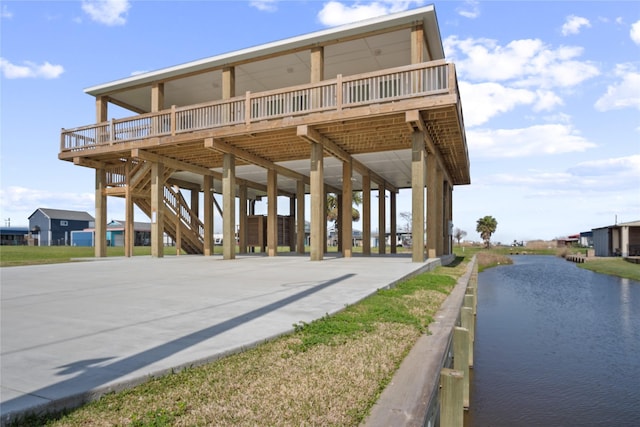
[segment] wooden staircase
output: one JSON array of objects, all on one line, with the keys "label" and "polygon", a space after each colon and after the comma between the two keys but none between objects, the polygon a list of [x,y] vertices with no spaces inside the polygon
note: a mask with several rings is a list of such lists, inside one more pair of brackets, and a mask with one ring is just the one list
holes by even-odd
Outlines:
[{"label": "wooden staircase", "polygon": [[[204,225],[198,217],[198,215],[191,210],[181,193],[168,186],[165,185],[163,199],[165,207],[164,214],[164,232],[172,238],[188,254],[204,254]],[[151,218],[151,204],[150,199],[136,199],[135,203],[145,214]]]},{"label": "wooden staircase", "polygon": [[[204,225],[198,217],[197,212],[192,211],[181,192],[165,184],[163,189],[164,217],[164,232],[172,238],[187,254],[204,254]],[[120,189],[120,191],[111,191],[112,195],[122,196],[126,195],[126,185],[135,195],[132,201],[151,219],[151,164],[145,161],[129,160],[126,164],[110,169],[107,174],[107,181],[113,190]],[[165,167],[163,180],[165,183],[175,170]]]}]

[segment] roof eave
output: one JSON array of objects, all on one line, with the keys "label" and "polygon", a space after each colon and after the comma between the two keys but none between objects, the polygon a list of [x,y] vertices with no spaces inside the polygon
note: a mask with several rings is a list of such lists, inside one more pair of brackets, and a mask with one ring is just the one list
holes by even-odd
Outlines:
[{"label": "roof eave", "polygon": [[432,59],[444,59],[444,53],[434,5],[429,5],[424,7],[390,15],[370,19],[268,43],[177,65],[86,88],[84,92],[90,95],[98,96],[135,86],[145,85],[154,82],[173,78],[184,74],[195,73],[215,68],[223,67],[229,64],[247,61],[260,57],[302,48],[306,46],[319,45],[337,39],[350,37],[357,34],[376,31],[413,22],[421,18],[427,32],[427,40]]}]

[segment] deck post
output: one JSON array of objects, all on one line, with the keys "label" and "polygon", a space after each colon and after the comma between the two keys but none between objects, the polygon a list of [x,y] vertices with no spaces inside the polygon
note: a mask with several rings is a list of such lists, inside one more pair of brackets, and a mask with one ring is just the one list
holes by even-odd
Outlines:
[{"label": "deck post", "polygon": [[353,235],[352,226],[353,228],[352,220],[353,193],[352,186],[352,163],[350,159],[349,161],[344,161],[342,165],[343,169],[342,196],[342,210],[340,218],[340,227],[339,231],[342,237],[341,242],[342,253],[344,257],[349,258],[352,256]]},{"label": "deck post", "polygon": [[312,142],[311,145],[310,187],[311,201],[311,214],[310,259],[313,261],[322,260],[324,255],[324,244],[323,240],[324,230],[326,226],[326,217],[324,209],[326,201],[326,197],[324,189],[323,162],[323,147],[320,143]]},{"label": "deck post", "polygon": [[278,240],[278,231],[277,226],[278,222],[277,209],[277,173],[275,169],[268,169],[267,174],[267,195],[268,201],[267,224],[267,248],[268,256],[277,256]]},{"label": "deck post", "polygon": [[412,136],[412,220],[411,228],[412,232],[412,262],[424,262],[425,258],[424,223],[425,195],[425,160],[426,154],[424,142],[424,136],[422,132],[414,132]]},{"label": "deck post", "polygon": [[193,229],[197,232],[197,228],[199,212],[199,200],[200,188],[192,188],[190,191],[190,208],[195,214],[195,216],[192,216],[192,221],[191,225]]},{"label": "deck post", "polygon": [[296,245],[297,251],[300,255],[305,253],[305,184],[303,180],[298,180],[296,184],[296,238],[297,240]]},{"label": "deck post", "polygon": [[462,427],[464,418],[463,395],[463,373],[460,371],[446,368],[442,368],[440,378],[441,385],[440,412],[440,425],[448,427]]},{"label": "deck post", "polygon": [[214,218],[213,211],[213,176],[209,175],[205,175],[203,178],[203,191],[204,195],[203,200],[204,205],[203,220],[204,225],[203,252],[204,256],[209,256],[213,255],[213,232],[214,228],[213,219]]},{"label": "deck post", "polygon": [[106,170],[97,167],[95,174],[95,249],[95,257],[107,257],[106,251],[107,249],[106,240],[107,214],[106,178]]},{"label": "deck post", "polygon": [[363,203],[362,212],[362,240],[363,254],[368,256],[371,255],[371,184],[370,175],[366,174],[362,176],[362,199]]},{"label": "deck post", "polygon": [[[125,257],[129,257],[133,256],[133,250],[135,243],[134,209],[134,204],[132,194],[132,189],[128,183],[125,190],[125,228],[124,232],[125,240]],[[127,172],[130,168],[129,163],[127,165]],[[129,178],[129,173],[127,173],[127,181]]]},{"label": "deck post", "polygon": [[223,259],[228,260],[235,259],[236,240],[235,235],[235,157],[233,154],[223,153],[223,174],[222,178],[223,198]]},{"label": "deck post", "polygon": [[386,254],[386,193],[385,186],[384,182],[378,185],[378,199],[379,221],[378,250],[379,254]]},{"label": "deck post", "polygon": [[163,239],[164,229],[164,164],[157,162],[152,162],[151,171],[151,256],[160,258],[164,256],[164,243]]},{"label": "deck post", "polygon": [[443,255],[444,229],[445,229],[444,224],[444,204],[443,195],[444,191],[443,186],[444,185],[443,178],[443,173],[441,168],[438,165],[436,168],[436,185],[437,193],[436,198],[437,204],[436,208],[437,216],[437,229],[436,248],[436,252],[437,256]]},{"label": "deck post", "polygon": [[437,224],[438,216],[436,211],[437,209],[437,178],[436,169],[437,160],[435,154],[429,153],[426,157],[427,181],[427,203],[426,201],[427,210],[426,214],[427,218],[427,238],[426,245],[428,258],[435,258],[437,255],[437,244],[436,242],[438,238],[437,229]]},{"label": "deck post", "polygon": [[238,237],[239,243],[239,253],[243,254],[247,253],[247,211],[248,191],[248,186],[244,183],[239,186],[239,213],[238,211],[239,223]]},{"label": "deck post", "polygon": [[396,194],[394,191],[390,191],[390,253],[393,254],[397,253],[397,217],[396,219],[397,211],[397,205]]}]

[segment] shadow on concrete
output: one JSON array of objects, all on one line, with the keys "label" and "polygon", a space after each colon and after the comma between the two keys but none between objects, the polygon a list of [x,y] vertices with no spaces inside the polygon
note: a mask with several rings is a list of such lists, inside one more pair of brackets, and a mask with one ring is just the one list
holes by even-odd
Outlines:
[{"label": "shadow on concrete", "polygon": [[[248,322],[258,318],[354,276],[354,274],[346,274],[321,283],[298,293],[209,327],[202,329],[160,345],[105,365],[101,363],[117,357],[115,356],[74,362],[60,367],[59,375],[78,372],[77,376],[37,390],[25,395],[3,402],[2,419],[3,423],[9,419],[15,420],[21,416],[36,413],[54,412],[79,406],[112,390],[118,390],[144,382],[151,375],[161,375],[168,371],[144,374],[144,377],[126,381],[119,385],[111,384],[108,388],[105,385],[135,371]],[[47,399],[54,395],[56,398],[45,404],[34,407],[28,407],[34,396]],[[9,410],[6,414],[4,409],[13,407],[22,409]],[[242,347],[247,347],[256,343],[247,343]],[[175,368],[180,368],[196,362],[192,362]],[[217,355],[211,354],[211,361]]]}]

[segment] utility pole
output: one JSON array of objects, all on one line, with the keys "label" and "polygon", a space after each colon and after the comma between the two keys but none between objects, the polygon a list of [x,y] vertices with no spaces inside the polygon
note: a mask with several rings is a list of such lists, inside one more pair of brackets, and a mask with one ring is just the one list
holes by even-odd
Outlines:
[{"label": "utility pole", "polygon": [[10,227],[10,223],[11,219],[10,218],[6,218],[8,219],[5,219],[5,225],[6,227]]}]

